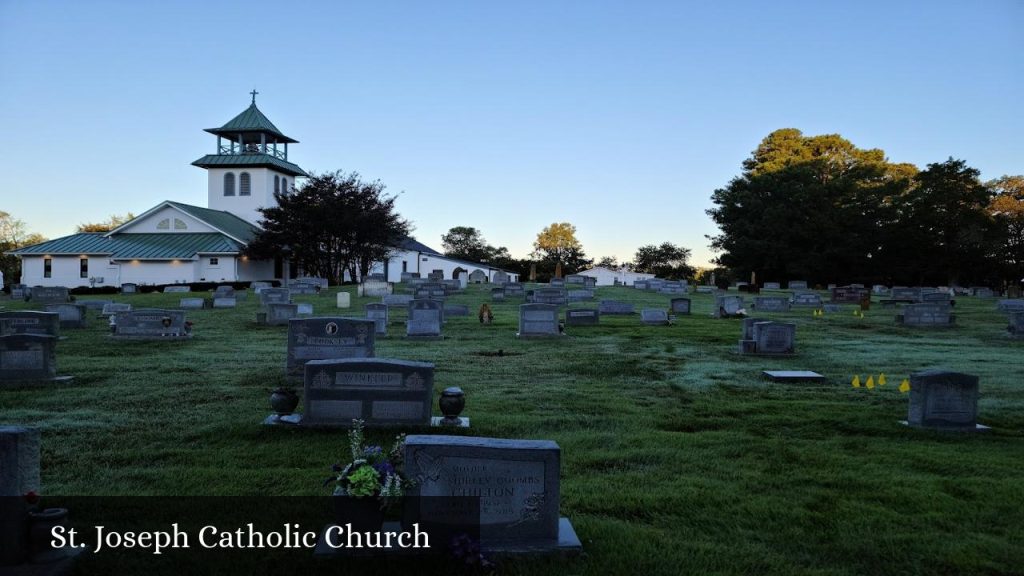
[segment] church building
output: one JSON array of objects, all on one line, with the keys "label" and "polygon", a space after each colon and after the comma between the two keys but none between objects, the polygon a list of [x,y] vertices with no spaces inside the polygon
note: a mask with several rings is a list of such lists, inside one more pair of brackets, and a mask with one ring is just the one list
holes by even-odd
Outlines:
[{"label": "church building", "polygon": [[[274,193],[293,191],[297,179],[309,176],[301,167],[289,161],[289,145],[299,142],[285,135],[256,107],[254,90],[250,106],[223,126],[204,130],[216,136],[216,150],[191,163],[208,171],[208,197],[207,208],[166,200],[109,232],[74,234],[8,252],[21,258],[22,272],[20,282],[29,286],[102,287],[132,283],[140,285],[160,285],[217,282],[281,281],[297,275],[281,257],[273,260],[252,260],[241,254],[259,231],[260,208],[276,205]],[[410,238],[397,247],[387,263],[379,263],[372,271],[382,273],[388,281],[398,282],[402,272],[418,273],[423,277],[433,270],[443,270],[447,279],[461,272],[484,271],[489,281],[498,270],[485,264],[455,261]]]}]

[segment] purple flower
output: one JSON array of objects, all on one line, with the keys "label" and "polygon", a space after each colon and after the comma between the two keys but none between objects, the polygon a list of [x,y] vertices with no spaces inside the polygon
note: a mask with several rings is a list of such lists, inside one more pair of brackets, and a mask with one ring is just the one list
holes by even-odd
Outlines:
[{"label": "purple flower", "polygon": [[394,467],[388,461],[385,461],[373,464],[373,468],[377,471],[381,478],[386,478],[387,476],[395,473]]}]

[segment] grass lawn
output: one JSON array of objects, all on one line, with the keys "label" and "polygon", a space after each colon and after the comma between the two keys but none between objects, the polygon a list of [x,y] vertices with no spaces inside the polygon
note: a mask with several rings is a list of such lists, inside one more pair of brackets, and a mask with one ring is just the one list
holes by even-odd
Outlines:
[{"label": "grass lawn", "polygon": [[[994,299],[958,298],[956,328],[916,329],[894,325],[894,311],[875,307],[861,320],[850,312],[813,319],[810,308],[762,316],[796,321],[798,356],[784,359],[737,356],[740,320],[711,318],[712,296],[693,294],[693,313],[666,327],[640,325],[639,315],[602,317],[599,327],[569,327],[563,338],[516,340],[519,301],[494,304],[495,324],[481,327],[474,316],[448,318],[444,341],[405,341],[404,326],[393,323],[375,348],[378,357],[434,362],[436,394],[449,385],[465,389],[473,436],[555,440],[562,449],[561,512],[572,521],[585,547],[582,558],[508,561],[499,565],[499,574],[779,574],[1024,574],[1024,340],[1010,340]],[[105,322],[91,318],[87,330],[66,330],[58,348],[58,371],[76,378],[64,388],[0,389],[0,422],[41,428],[44,495],[323,495],[322,480],[347,448],[344,431],[311,431],[263,427],[270,389],[284,383],[286,328],[255,326],[256,299],[251,295],[237,309],[189,311],[196,337],[187,343],[112,342]],[[964,435],[908,429],[897,422],[906,417],[908,399],[896,386],[913,371],[939,366],[980,376],[979,421],[993,428],[989,433]],[[761,380],[760,371],[773,368],[814,370],[830,378],[826,385],[777,384]],[[597,289],[597,297],[632,301],[637,307],[667,307],[669,297],[611,286]],[[352,309],[336,311],[334,295],[295,297],[314,304],[317,315],[363,315],[363,305],[380,299],[360,298],[352,294]],[[176,307],[180,294],[143,294],[113,298],[140,307]],[[450,301],[476,308],[489,298],[489,286],[473,286]],[[886,373],[889,384],[872,390],[851,388],[852,376]],[[98,555],[88,563],[98,574],[110,570]],[[393,431],[371,434],[384,443]],[[28,307],[8,300],[7,310]]]}]

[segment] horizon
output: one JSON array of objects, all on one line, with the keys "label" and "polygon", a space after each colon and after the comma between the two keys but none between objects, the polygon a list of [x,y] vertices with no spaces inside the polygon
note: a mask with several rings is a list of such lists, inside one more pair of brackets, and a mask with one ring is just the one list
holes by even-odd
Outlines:
[{"label": "horizon", "polygon": [[[950,2],[821,6],[806,1],[768,7],[746,2],[723,7],[654,2],[636,6],[615,2],[493,6],[400,3],[375,7],[322,4],[267,18],[278,5],[260,2],[211,6],[189,2],[164,7],[117,3],[9,2],[0,4],[0,120],[15,140],[1,158],[3,209],[48,239],[72,234],[76,225],[147,210],[166,199],[206,207],[206,172],[189,164],[215,148],[215,137],[202,130],[222,124],[249,106],[249,90],[258,90],[257,107],[286,134],[298,140],[288,158],[309,172],[352,171],[387,185],[400,213],[414,223],[416,240],[440,250],[440,236],[454,226],[475,226],[489,243],[526,258],[540,229],[554,222],[572,222],[588,258],[630,261],[639,246],[669,242],[692,250],[691,265],[706,268],[714,255],[705,237],[718,231],[706,214],[712,192],[742,172],[741,163],[771,131],[796,127],[806,135],[839,134],[861,149],[881,148],[891,161],[924,166],[954,157],[981,171],[982,181],[1024,172],[1018,96],[1024,86],[1024,4],[1006,1],[967,6]],[[242,29],[280,29],[284,42],[242,43],[222,33],[226,22]]]}]

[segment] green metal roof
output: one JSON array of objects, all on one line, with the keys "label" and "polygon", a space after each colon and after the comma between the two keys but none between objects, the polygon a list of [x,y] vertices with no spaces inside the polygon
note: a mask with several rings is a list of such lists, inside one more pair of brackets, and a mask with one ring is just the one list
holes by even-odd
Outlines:
[{"label": "green metal roof", "polygon": [[219,128],[206,129],[207,132],[231,138],[239,133],[252,132],[266,133],[275,136],[278,142],[296,143],[299,142],[286,136],[271,123],[267,117],[252,103],[247,109]]},{"label": "green metal roof", "polygon": [[246,243],[250,242],[259,231],[258,227],[230,212],[216,210],[170,201],[165,202],[208,224],[230,236]]},{"label": "green metal roof", "polygon": [[309,176],[300,167],[294,164],[267,154],[257,153],[248,153],[246,154],[209,154],[193,162],[192,165],[205,168],[216,167],[222,168],[227,167],[269,167],[293,176]]},{"label": "green metal roof", "polygon": [[161,260],[168,259],[190,259],[200,253],[237,253],[243,248],[241,244],[220,233],[163,233],[119,234],[107,237],[102,233],[79,233],[15,250],[8,253],[19,255],[102,255],[117,259]]}]

